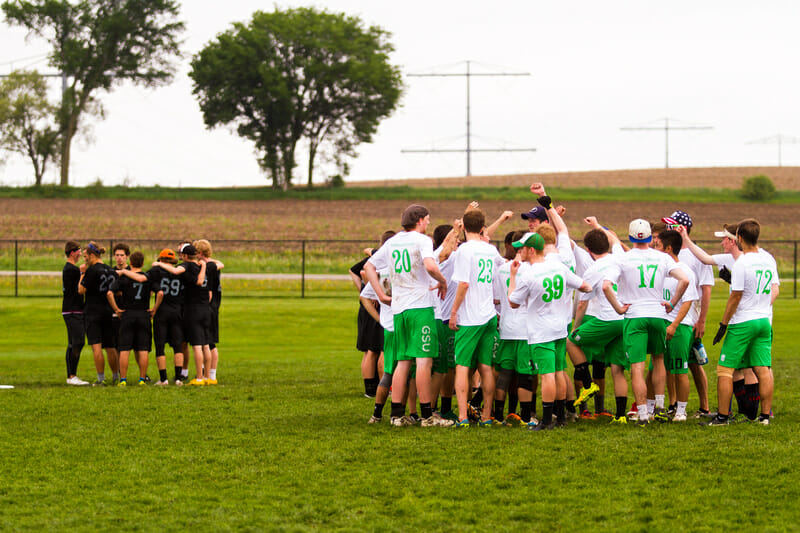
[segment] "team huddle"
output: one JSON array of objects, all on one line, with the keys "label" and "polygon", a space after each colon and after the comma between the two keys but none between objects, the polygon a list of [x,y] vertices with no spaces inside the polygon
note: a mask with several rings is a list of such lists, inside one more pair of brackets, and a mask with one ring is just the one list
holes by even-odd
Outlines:
[{"label": "team huddle", "polygon": [[[107,250],[91,241],[83,250],[77,242],[70,241],[65,244],[66,263],[62,275],[63,302],[62,313],[68,331],[68,346],[66,351],[67,385],[89,385],[77,376],[80,355],[85,342],[91,347],[97,375],[95,386],[106,385],[104,351],[112,375],[110,383],[117,386],[128,386],[129,354],[133,353],[139,369],[138,384],[144,386],[150,381],[147,372],[150,352],[154,341],[159,379],[155,385],[164,386],[169,385],[166,367],[166,345],[172,347],[174,358],[174,385],[217,385],[219,326],[219,312],[221,300],[220,271],[225,267],[221,262],[211,258],[212,248],[207,240],[180,243],[178,255],[172,249],[164,249],[147,272],[143,272],[144,256],[140,251],[132,253],[126,244],[117,242],[112,251],[115,266],[106,265],[102,259]],[[194,356],[196,377],[188,380],[189,345]],[[78,266],[81,256],[85,260]]]},{"label": "team huddle", "polygon": [[[773,381],[771,366],[772,308],[780,286],[775,258],[758,246],[759,222],[748,218],[717,233],[725,253],[709,255],[691,240],[692,218],[681,210],[652,223],[639,218],[629,223],[627,244],[591,216],[583,219],[590,228],[582,238],[583,248],[573,241],[561,216],[565,209],[554,206],[541,183],[530,186],[540,204],[522,215],[529,230],[507,233],[503,255],[490,243],[492,233],[514,214],[508,211],[487,228],[484,214],[474,202],[458,221],[435,228],[432,239],[425,235],[431,220],[427,208],[411,204],[401,216],[401,233],[385,232],[380,247],[358,266],[364,282],[360,298],[364,310],[382,327],[382,375],[364,376],[367,395],[376,399],[370,423],[380,423],[391,390],[391,425],[468,426],[523,425],[534,431],[549,430],[580,418],[606,417],[614,424],[686,421],[693,416],[712,426],[729,424],[733,396],[742,419],[770,424]],[[709,412],[708,381],[704,368],[708,361],[702,342],[714,278],[713,267],[730,286],[729,297],[713,343],[723,342],[717,369],[718,411]],[[610,368],[615,404],[611,413],[605,406],[606,374]],[[700,404],[693,415],[687,414],[691,373]],[[572,381],[567,376],[567,356],[574,369]],[[542,403],[541,419],[537,419],[537,395]],[[629,387],[635,402],[628,411]],[[588,409],[588,400],[594,400],[594,414]]]}]

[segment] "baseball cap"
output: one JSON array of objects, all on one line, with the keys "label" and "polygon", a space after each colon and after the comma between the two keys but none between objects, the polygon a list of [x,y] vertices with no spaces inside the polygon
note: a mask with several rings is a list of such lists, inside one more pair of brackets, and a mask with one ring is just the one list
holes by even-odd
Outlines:
[{"label": "baseball cap", "polygon": [[634,243],[648,243],[652,240],[650,223],[645,220],[641,219],[634,219],[629,226],[629,240]]},{"label": "baseball cap", "polygon": [[524,247],[529,247],[533,248],[537,250],[543,250],[545,246],[545,242],[543,237],[539,233],[533,232],[527,232],[517,241],[513,242],[512,246],[517,249]]},{"label": "baseball cap", "polygon": [[430,212],[424,206],[417,204],[412,204],[405,209],[401,217],[401,227],[415,226],[417,222],[427,216]]},{"label": "baseball cap", "polygon": [[182,245],[179,251],[179,253],[185,254],[188,255],[196,255],[196,248],[192,245],[187,243],[183,245]]},{"label": "baseball cap", "polygon": [[172,259],[172,260],[176,259],[176,255],[174,251],[170,249],[163,249],[159,254],[159,259],[165,258],[168,259]]},{"label": "baseball cap", "polygon": [[682,211],[675,211],[668,217],[664,217],[660,220],[667,224],[678,224],[683,226],[687,228],[691,228],[693,224],[692,219],[688,214]]},{"label": "baseball cap", "polygon": [[526,220],[533,219],[537,219],[543,222],[548,222],[549,220],[546,209],[541,206],[534,206],[529,212],[521,214],[521,218]]},{"label": "baseball cap", "polygon": [[714,236],[720,238],[726,238],[736,239],[737,225],[733,224],[723,224],[723,231],[718,231],[714,233]]}]

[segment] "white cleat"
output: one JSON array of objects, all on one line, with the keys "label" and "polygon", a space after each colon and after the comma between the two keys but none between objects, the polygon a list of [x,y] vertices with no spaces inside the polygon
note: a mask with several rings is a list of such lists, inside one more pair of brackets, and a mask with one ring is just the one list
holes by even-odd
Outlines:
[{"label": "white cleat", "polygon": [[687,418],[686,414],[677,414],[673,416],[672,421],[675,422],[682,422],[687,420]]},{"label": "white cleat", "polygon": [[68,378],[66,381],[67,385],[78,386],[85,386],[89,385],[89,382],[82,380],[76,376],[71,377],[73,378]]}]

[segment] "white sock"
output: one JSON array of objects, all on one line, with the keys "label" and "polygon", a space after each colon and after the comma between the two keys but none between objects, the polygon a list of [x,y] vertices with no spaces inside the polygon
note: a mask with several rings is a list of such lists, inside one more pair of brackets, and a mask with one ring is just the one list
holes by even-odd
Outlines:
[{"label": "white sock", "polygon": [[655,404],[655,400],[647,399],[646,407],[649,414],[653,414],[654,412]]},{"label": "white sock", "polygon": [[216,369],[210,369],[209,372],[209,378],[213,380],[216,379]]},{"label": "white sock", "polygon": [[642,420],[647,421],[648,419],[648,411],[646,406],[639,406],[637,405],[638,412],[638,416],[639,420]]},{"label": "white sock", "polygon": [[188,368],[182,368],[181,372],[181,376],[185,378],[186,377],[188,377]]},{"label": "white sock", "polygon": [[99,382],[103,382],[105,379],[105,373],[103,372],[99,372],[101,373],[97,373],[97,381]]},{"label": "white sock", "polygon": [[677,404],[677,408],[676,415],[685,415],[686,413],[686,407],[688,402],[684,402],[678,401]]},{"label": "white sock", "polygon": [[664,408],[665,400],[665,395],[655,395],[655,403],[656,407],[660,408]]}]

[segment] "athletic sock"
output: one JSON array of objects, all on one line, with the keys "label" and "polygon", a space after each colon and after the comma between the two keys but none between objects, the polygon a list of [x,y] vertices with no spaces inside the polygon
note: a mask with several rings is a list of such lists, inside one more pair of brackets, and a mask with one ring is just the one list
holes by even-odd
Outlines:
[{"label": "athletic sock", "polygon": [[441,399],[441,410],[442,414],[450,412],[452,409],[452,397],[446,397],[442,396]]},{"label": "athletic sock", "polygon": [[745,412],[747,416],[750,420],[755,420],[759,413],[759,405],[760,399],[758,387],[759,387],[758,383],[745,385],[745,394],[747,402],[747,409]]},{"label": "athletic sock", "polygon": [[627,396],[615,396],[616,408],[616,412],[615,417],[617,418],[626,416],[627,402]]},{"label": "athletic sock", "polygon": [[160,381],[165,382],[163,381],[167,381],[167,370],[165,369],[159,369],[159,373]]},{"label": "athletic sock", "polygon": [[373,417],[378,418],[382,418],[382,414],[384,405],[383,403],[375,403],[373,413]]},{"label": "athletic sock", "polygon": [[507,395],[508,403],[508,413],[510,414],[516,412],[517,407],[518,403],[518,393],[509,391]]},{"label": "athletic sock", "polygon": [[591,377],[589,370],[589,362],[584,362],[575,366],[574,375],[574,379],[581,382],[583,386],[583,388],[588,389],[591,385],[592,382]]},{"label": "athletic sock", "polygon": [[97,374],[97,381],[102,383],[105,379],[105,374],[104,372],[100,372],[98,373]]},{"label": "athletic sock", "polygon": [[399,402],[391,402],[391,418],[399,418],[404,416],[405,412],[405,407],[403,403]]},{"label": "athletic sock", "polygon": [[[215,380],[217,371],[216,369],[210,369],[209,372],[209,378],[213,380]],[[377,385],[376,383],[375,392],[377,391]]]},{"label": "athletic sock", "polygon": [[[642,406],[637,405],[638,413],[638,419],[641,421],[647,421],[648,419],[648,408],[646,405]],[[649,399],[648,402],[649,404]]]},{"label": "athletic sock", "polygon": [[112,380],[117,381],[115,380],[119,380],[120,376],[121,375],[117,372],[118,373],[112,373]]},{"label": "athletic sock", "polygon": [[686,407],[688,402],[685,402],[677,401],[676,415],[685,415],[686,413]]},{"label": "athletic sock", "polygon": [[[555,401],[554,410],[555,415],[558,422],[563,422],[565,419],[565,409],[567,401],[563,399]],[[575,412],[574,405],[570,412]]]},{"label": "athletic sock", "polygon": [[502,421],[504,418],[504,414],[503,416],[505,401],[503,400],[494,400],[494,419]]},{"label": "athletic sock", "polygon": [[421,416],[424,419],[430,418],[432,415],[432,410],[431,403],[429,402],[424,403],[420,402],[420,406]]},{"label": "athletic sock", "polygon": [[748,413],[748,404],[745,387],[745,381],[743,378],[733,382],[733,393],[736,399],[739,413],[746,414]]},{"label": "athletic sock", "polygon": [[605,411],[605,396],[601,394],[596,394],[594,397],[595,413],[600,413]]},{"label": "athletic sock", "polygon": [[472,399],[469,403],[475,408],[479,408],[482,402],[483,398],[483,391],[480,387],[472,390],[473,394]]},{"label": "athletic sock", "polygon": [[188,373],[188,368],[181,367],[181,378],[183,379],[188,378],[189,372]]},{"label": "athletic sock", "polygon": [[572,401],[563,400],[566,410],[567,411],[572,414],[572,413],[576,413],[576,409],[574,405],[574,402]]},{"label": "athletic sock", "polygon": [[521,411],[520,416],[523,422],[528,423],[531,419],[532,406],[533,402],[532,401],[528,402],[520,401],[520,409]]},{"label": "athletic sock", "polygon": [[655,407],[661,409],[663,409],[665,404],[665,395],[657,395],[659,394],[655,395]]},{"label": "athletic sock", "polygon": [[584,402],[580,404],[579,408],[581,413],[588,411],[588,406],[586,402]]},{"label": "athletic sock", "polygon": [[653,414],[654,412],[655,404],[655,400],[647,399],[646,406],[646,410],[648,414]]},{"label": "athletic sock", "polygon": [[552,423],[553,412],[554,408],[554,402],[542,402],[543,408],[543,414],[541,423],[548,425]]},{"label": "athletic sock", "polygon": [[174,368],[175,374],[175,378],[174,376],[175,381],[176,381],[180,380],[181,376],[181,372],[182,368],[179,366],[175,366]]}]

